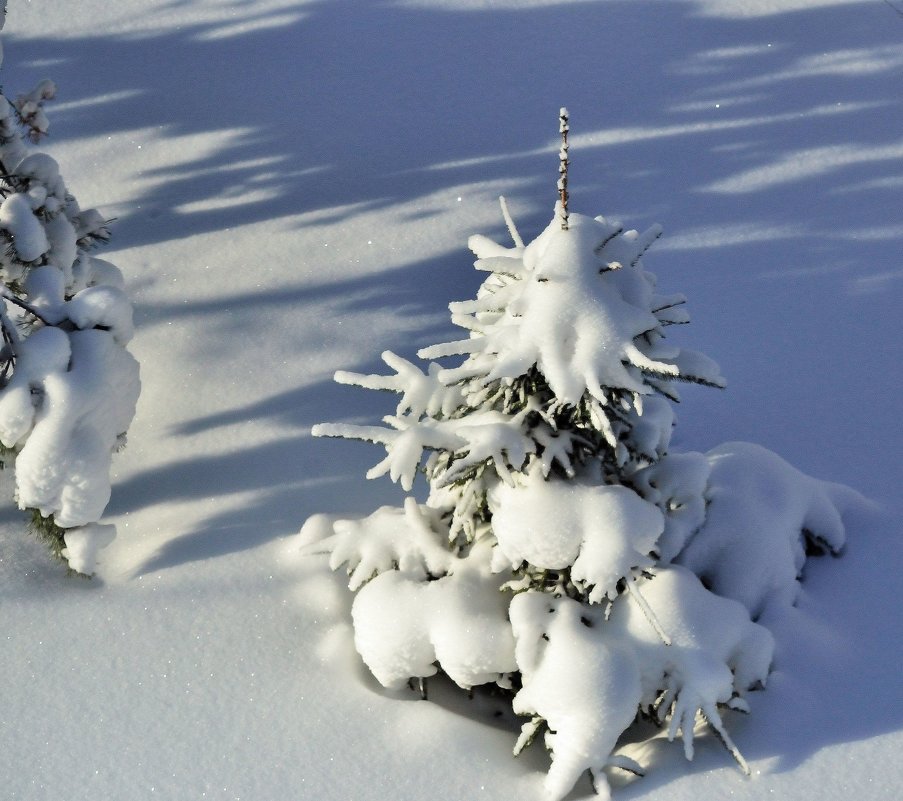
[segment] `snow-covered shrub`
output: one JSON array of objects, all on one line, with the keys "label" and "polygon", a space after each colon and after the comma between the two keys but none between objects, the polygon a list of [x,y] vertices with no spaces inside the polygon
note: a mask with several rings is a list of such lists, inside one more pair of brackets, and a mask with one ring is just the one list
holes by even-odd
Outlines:
[{"label": "snow-covered shrub", "polygon": [[[91,255],[92,249],[110,238],[106,220],[94,209],[82,210],[65,185],[55,160],[43,153],[30,151],[24,139],[36,141],[48,130],[42,103],[55,95],[55,85],[45,80],[32,91],[11,101],[0,93],[0,334],[0,444],[15,463],[17,503],[32,514],[32,527],[73,570],[87,575],[94,571],[97,551],[113,538],[113,526],[97,524],[109,500],[111,454],[121,446],[135,410],[140,386],[137,363],[125,348],[133,334],[131,305],[123,289],[123,277],[116,267]],[[6,12],[0,11],[0,28]]]},{"label": "snow-covered shrub", "polygon": [[747,765],[729,737],[722,715],[726,709],[748,711],[747,693],[765,685],[773,652],[772,635],[755,620],[767,603],[792,604],[808,543],[819,543],[835,553],[844,545],[838,489],[802,475],[775,455],[751,444],[725,445],[707,455],[669,451],[678,381],[724,387],[717,366],[706,356],[679,348],[665,336],[669,325],[688,322],[682,295],[662,295],[640,259],[661,233],[657,226],[641,234],[598,216],[594,219],[566,212],[565,192],[547,229],[525,246],[502,203],[515,246],[506,248],[478,235],[470,239],[478,270],[489,273],[474,300],[450,304],[453,321],[468,332],[465,338],[421,349],[419,357],[435,360],[422,369],[391,352],[383,355],[392,375],[336,374],[338,382],[398,393],[401,401],[383,425],[320,424],[313,434],[364,440],[382,445],[387,453],[367,477],[388,476],[409,491],[420,472],[430,488],[425,505],[409,498],[403,510],[384,507],[362,521],[312,517],[302,531],[306,552],[329,554],[332,569],[348,566],[356,647],[375,677],[388,688],[442,671],[461,687],[493,682],[511,691],[513,712],[528,717],[514,751],[518,753],[541,732],[553,759],[546,784],[550,799],[563,799],[584,772],[590,774],[599,795],[608,796],[607,768],[643,769],[614,750],[621,735],[640,714],[666,727],[669,738],[681,736],[687,758],[692,758],[695,725],[701,717],[746,773]]}]

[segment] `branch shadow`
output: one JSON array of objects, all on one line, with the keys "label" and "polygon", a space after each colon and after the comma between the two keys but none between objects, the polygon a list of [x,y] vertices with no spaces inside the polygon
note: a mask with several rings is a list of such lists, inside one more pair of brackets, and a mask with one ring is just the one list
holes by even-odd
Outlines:
[{"label": "branch shadow", "polygon": [[[693,2],[603,2],[457,11],[398,5],[387,0],[324,0],[300,5],[297,20],[272,11],[274,24],[227,36],[217,35],[217,25],[198,23],[139,37],[96,36],[62,41],[9,37],[7,62],[33,65],[51,51],[65,70],[64,96],[72,97],[54,128],[54,138],[144,131],[173,141],[170,164],[140,170],[138,189],[118,224],[118,240],[134,246],[334,208],[337,221],[364,208],[385,208],[462,183],[520,178],[532,215],[552,202],[554,112],[565,98],[575,113],[575,202],[589,195],[640,224],[673,210],[669,202],[645,202],[693,190],[716,195],[698,202],[711,229],[755,221],[765,230],[781,221],[770,190],[780,181],[802,230],[835,228],[837,205],[845,208],[845,228],[877,223],[857,218],[863,203],[837,202],[836,192],[900,192],[884,185],[888,164],[897,163],[900,55],[897,32],[881,10],[853,4],[745,20],[699,16]],[[566,90],[547,73],[567,53],[566,73],[586,79],[567,82]],[[628,66],[640,74],[622,82],[607,77]],[[38,66],[25,66],[24,83],[39,77]],[[823,23],[818,38],[809,34],[814,21]],[[100,81],[109,101],[94,98]],[[619,187],[614,203],[607,187]],[[850,153],[828,152],[844,145]]]}]

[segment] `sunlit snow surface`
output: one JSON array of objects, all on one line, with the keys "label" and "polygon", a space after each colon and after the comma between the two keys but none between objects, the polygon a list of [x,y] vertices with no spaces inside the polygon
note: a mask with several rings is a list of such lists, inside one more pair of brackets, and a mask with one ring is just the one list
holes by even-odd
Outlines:
[{"label": "sunlit snow surface", "polygon": [[[496,720],[489,702],[458,703],[437,684],[425,703],[383,697],[353,651],[345,585],[316,559],[299,557],[294,538],[302,521],[315,512],[361,515],[401,499],[388,481],[361,481],[373,460],[372,448],[309,439],[309,426],[324,419],[375,425],[380,414],[370,395],[331,384],[335,369],[376,372],[385,349],[412,360],[418,348],[454,336],[445,307],[477,288],[467,237],[482,232],[502,241],[496,196],[506,194],[524,237],[539,234],[555,196],[557,109],[571,110],[572,206],[644,228],[660,221],[666,234],[645,259],[662,284],[689,297],[694,321],[678,338],[716,359],[730,383],[726,391],[685,392],[675,447],[702,452],[733,439],[761,443],[809,475],[853,486],[883,506],[882,512],[854,514],[842,558],[809,559],[797,608],[774,615],[775,669],[748,718],[733,713],[727,725],[754,772],[745,780],[711,736],[698,737],[693,764],[665,742],[626,748],[632,757],[657,768],[641,781],[612,776],[616,799],[896,800],[903,782],[900,765],[900,402],[898,395],[901,196],[899,66],[901,19],[887,3],[789,0],[495,3],[490,2],[139,2],[12,3],[5,33],[4,88],[14,95],[49,75],[59,84],[59,102],[49,105],[50,149],[80,201],[117,218],[110,259],[123,269],[136,306],[137,333],[130,347],[142,364],[143,390],[127,448],[117,456],[110,520],[120,527],[92,582],[67,580],[24,535],[13,507],[2,511],[2,780],[7,798],[383,799],[540,798],[548,763],[539,752],[510,758],[520,721]],[[590,795],[583,780],[571,798]]]}]

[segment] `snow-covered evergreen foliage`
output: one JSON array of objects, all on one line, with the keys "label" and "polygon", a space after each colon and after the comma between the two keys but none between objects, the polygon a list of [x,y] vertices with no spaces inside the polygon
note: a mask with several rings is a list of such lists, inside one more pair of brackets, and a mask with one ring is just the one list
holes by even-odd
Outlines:
[{"label": "snow-covered evergreen foliage", "polygon": [[109,240],[107,221],[94,209],[82,210],[67,189],[55,160],[43,153],[31,151],[24,140],[37,141],[48,129],[43,103],[55,95],[55,86],[44,80],[33,90],[10,101],[0,93],[0,329],[3,341],[0,351],[0,442],[15,463],[17,503],[32,514],[32,526],[75,572],[93,573],[97,551],[113,538],[113,526],[97,524],[110,498],[109,470],[112,453],[124,443],[124,436],[134,414],[140,386],[137,363],[125,348],[133,333],[131,305],[123,289],[123,278],[117,267],[90,254],[94,247]]},{"label": "snow-covered evergreen foliage", "polygon": [[430,491],[424,506],[409,498],[403,510],[384,506],[362,521],[312,517],[302,532],[307,552],[330,554],[330,567],[348,566],[356,647],[375,677],[389,688],[442,671],[463,688],[492,681],[511,691],[513,711],[528,718],[514,752],[518,753],[542,732],[553,761],[545,783],[550,799],[562,799],[587,771],[600,795],[608,796],[607,769],[643,770],[615,751],[621,735],[640,714],[664,726],[670,739],[680,735],[691,759],[697,720],[702,718],[746,773],[749,769],[725,729],[724,710],[749,711],[746,695],[766,683],[773,651],[772,634],[755,621],[768,603],[792,604],[808,543],[821,543],[835,553],[843,544],[839,489],[802,475],[769,451],[745,443],[723,446],[706,455],[669,451],[678,381],[721,387],[725,384],[712,360],[674,345],[665,332],[670,325],[689,322],[682,296],[661,294],[641,258],[661,233],[657,225],[642,234],[605,219],[567,213],[561,201],[548,228],[525,246],[502,204],[515,246],[506,248],[478,235],[469,240],[478,269],[489,273],[474,300],[451,303],[452,320],[468,332],[467,337],[421,349],[420,357],[433,360],[423,369],[390,352],[382,357],[395,374],[378,376],[339,372],[336,381],[400,394],[398,407],[380,426],[321,424],[312,433],[382,444],[387,454],[367,475],[387,475],[410,491],[417,473],[424,474]]}]

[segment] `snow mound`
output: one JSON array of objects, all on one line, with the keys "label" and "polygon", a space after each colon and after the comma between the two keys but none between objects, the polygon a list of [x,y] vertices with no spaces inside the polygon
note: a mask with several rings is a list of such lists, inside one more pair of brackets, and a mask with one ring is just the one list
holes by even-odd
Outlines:
[{"label": "snow mound", "polygon": [[[639,669],[634,652],[617,637],[606,637],[602,623],[579,602],[538,592],[525,592],[512,599],[510,614],[516,641],[517,663],[521,671],[523,685],[512,703],[516,714],[539,717],[549,728],[545,741],[554,758],[544,782],[549,798],[557,801],[566,795],[584,772],[591,771],[599,795],[606,799],[608,784],[603,772],[621,734],[634,720],[642,694]],[[524,735],[535,733],[536,726],[526,725]]]},{"label": "snow mound", "polygon": [[488,543],[478,543],[468,557],[453,561],[446,576],[433,581],[425,581],[399,571],[385,572],[366,585],[356,596],[352,609],[356,648],[373,674],[386,688],[401,689],[410,679],[432,676],[440,669],[462,688],[497,681],[505,683],[505,676],[518,668],[514,658],[514,639],[507,615],[508,599],[501,591],[502,580],[492,575],[489,566]]},{"label": "snow mound", "polygon": [[[104,331],[89,330],[74,332],[67,337],[72,349],[70,369],[48,373],[39,386],[40,408],[34,409],[34,424],[16,459],[18,498],[20,508],[36,508],[44,518],[53,514],[57,524],[64,529],[98,521],[110,497],[110,462],[119,437],[126,429],[134,414],[140,387],[137,362]],[[4,421],[0,428],[7,428],[9,421]]]},{"label": "snow mound", "polygon": [[665,523],[658,509],[624,486],[602,486],[577,480],[544,479],[540,471],[534,470],[513,487],[501,484],[490,496],[493,530],[505,563],[496,558],[496,565],[517,569],[524,561],[541,570],[570,568],[572,581],[594,604],[617,596],[619,582],[636,571],[653,565],[652,552]]},{"label": "snow mound", "polygon": [[705,522],[674,560],[695,572],[715,593],[742,602],[754,617],[760,616],[768,606],[787,606],[793,604],[799,591],[799,580],[808,551],[839,553],[845,542],[845,531],[841,516],[844,501],[855,495],[850,490],[807,476],[767,449],[752,443],[737,442],[720,445],[706,455],[711,469],[705,494],[707,505]]},{"label": "snow mound", "polygon": [[[514,379],[537,366],[561,404],[577,405],[585,394],[606,405],[609,395],[603,388],[648,394],[652,391],[643,374],[667,378],[692,378],[721,386],[715,363],[693,356],[690,375],[682,367],[685,357],[679,349],[664,346],[660,337],[662,324],[677,322],[671,313],[660,316],[683,300],[653,298],[654,280],[642,270],[640,258],[662,231],[656,226],[641,236],[605,221],[572,214],[566,231],[556,219],[528,246],[509,255],[494,255],[477,262],[477,267],[505,277],[475,300],[450,304],[455,321],[471,329],[471,338],[421,349],[419,356],[428,359],[467,354],[471,357],[461,366],[444,371],[439,376],[447,385],[478,376],[484,385],[499,379]],[[475,246],[485,252],[481,241]]]}]

